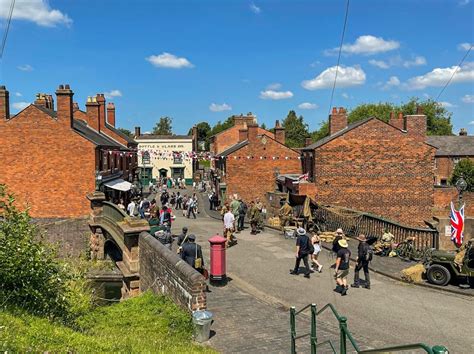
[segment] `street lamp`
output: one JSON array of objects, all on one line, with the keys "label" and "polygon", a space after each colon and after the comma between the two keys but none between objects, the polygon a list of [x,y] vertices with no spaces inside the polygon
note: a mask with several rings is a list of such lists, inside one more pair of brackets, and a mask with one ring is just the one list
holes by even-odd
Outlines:
[{"label": "street lamp", "polygon": [[456,181],[455,186],[458,191],[458,199],[459,207],[461,207],[462,201],[462,196],[463,192],[467,189],[467,183],[463,177],[462,174],[459,179]]},{"label": "street lamp", "polygon": [[100,191],[100,183],[102,179],[102,178],[101,174],[99,170],[96,170],[95,175],[95,189],[96,191]]}]

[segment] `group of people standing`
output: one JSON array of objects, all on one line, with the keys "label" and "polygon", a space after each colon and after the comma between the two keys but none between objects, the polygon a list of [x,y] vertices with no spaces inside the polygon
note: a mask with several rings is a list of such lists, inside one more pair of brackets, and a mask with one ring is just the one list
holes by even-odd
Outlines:
[{"label": "group of people standing", "polygon": [[[296,242],[296,259],[295,266],[290,272],[291,275],[298,275],[301,261],[303,261],[305,268],[305,277],[309,278],[312,271],[316,271],[321,272],[323,267],[318,261],[318,257],[321,251],[320,236],[316,232],[310,238],[304,228],[298,228],[296,231],[297,235]],[[332,246],[332,251],[336,258],[335,263],[332,267],[334,267],[334,276],[336,283],[335,292],[339,293],[343,296],[347,295],[348,287],[348,283],[347,279],[349,274],[351,252],[347,241],[344,235],[343,230],[338,228]],[[354,281],[350,286],[354,288],[358,288],[362,286],[367,289],[370,289],[370,285],[369,264],[372,259],[373,253],[371,246],[367,243],[367,239],[365,235],[361,234],[356,238],[359,242],[355,268],[354,273]],[[362,269],[366,280],[362,283],[359,274]],[[308,260],[311,260],[311,267]]]}]

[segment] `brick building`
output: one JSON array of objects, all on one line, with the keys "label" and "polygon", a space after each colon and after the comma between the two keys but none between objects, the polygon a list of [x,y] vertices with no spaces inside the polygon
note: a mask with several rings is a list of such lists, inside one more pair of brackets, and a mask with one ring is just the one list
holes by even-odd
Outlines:
[{"label": "brick building", "polygon": [[319,203],[337,205],[376,214],[409,225],[423,225],[423,220],[431,220],[434,194],[434,159],[436,148],[426,142],[426,116],[419,110],[416,115],[405,116],[392,114],[389,124],[373,117],[348,125],[346,111],[342,108],[334,108],[329,118],[330,135],[302,149],[302,160],[303,172],[309,174],[309,182],[299,184],[299,193],[309,195]]},{"label": "brick building", "polygon": [[267,191],[275,191],[275,176],[279,174],[300,173],[301,167],[299,152],[285,146],[285,131],[277,122],[274,134],[259,128],[255,122],[248,122],[244,125],[239,126],[237,142],[223,151],[216,155],[216,169],[213,174],[212,181],[221,201],[234,194],[238,195],[248,202],[258,197],[264,200]]},{"label": "brick building", "polygon": [[[215,155],[219,154],[225,150],[239,142],[239,131],[242,129],[246,129],[248,125],[252,125],[257,124],[257,119],[253,114],[249,112],[246,116],[242,115],[237,116],[233,116],[234,120],[234,125],[231,127],[221,132],[210,137],[210,152]],[[264,129],[257,126],[257,134],[272,134]]]},{"label": "brick building", "polygon": [[4,167],[0,176],[0,183],[6,184],[9,190],[14,193],[20,205],[24,206],[29,205],[31,215],[36,218],[61,218],[82,216],[89,213],[90,206],[85,194],[94,190],[96,183],[110,195],[114,192],[109,188],[126,181],[132,181],[137,165],[133,141],[118,133],[115,128],[115,110],[109,110],[109,117],[106,119],[105,100],[101,94],[96,97],[89,97],[86,104],[86,112],[81,111],[73,101],[73,92],[68,85],[60,85],[56,91],[57,109],[51,95],[38,94],[35,102],[15,115],[10,115],[9,93],[4,86],[0,86],[0,158]]},{"label": "brick building", "polygon": [[452,175],[454,168],[459,161],[464,158],[468,158],[474,161],[474,136],[468,136],[465,129],[462,128],[458,136],[427,136],[427,142],[437,148],[435,156],[435,185],[442,186],[447,186]]}]

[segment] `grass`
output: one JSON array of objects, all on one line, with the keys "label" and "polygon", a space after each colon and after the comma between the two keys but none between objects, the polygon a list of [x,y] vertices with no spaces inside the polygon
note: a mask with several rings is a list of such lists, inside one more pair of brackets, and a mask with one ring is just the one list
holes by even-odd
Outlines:
[{"label": "grass", "polygon": [[128,352],[207,353],[215,353],[215,351],[207,347],[193,343],[191,339],[192,325],[189,314],[180,309],[166,297],[145,293],[140,296],[115,305],[97,308],[77,319],[75,329],[48,320],[23,313],[7,312],[0,312],[0,352],[25,352],[30,351],[41,352]]}]

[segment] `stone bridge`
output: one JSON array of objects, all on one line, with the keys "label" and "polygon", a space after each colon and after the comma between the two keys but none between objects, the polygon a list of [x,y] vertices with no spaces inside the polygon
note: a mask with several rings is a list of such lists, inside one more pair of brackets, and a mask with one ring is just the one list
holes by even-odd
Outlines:
[{"label": "stone bridge", "polygon": [[169,296],[180,306],[190,311],[206,308],[206,283],[204,277],[185,262],[174,252],[169,250],[148,233],[150,227],[145,220],[130,217],[113,203],[106,201],[104,193],[96,191],[87,195],[91,205],[89,224],[91,230],[90,245],[91,258],[97,260],[104,260],[108,256],[113,260],[123,275],[122,299],[138,295],[142,291],[150,290],[156,293],[165,294]]}]

